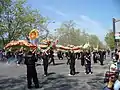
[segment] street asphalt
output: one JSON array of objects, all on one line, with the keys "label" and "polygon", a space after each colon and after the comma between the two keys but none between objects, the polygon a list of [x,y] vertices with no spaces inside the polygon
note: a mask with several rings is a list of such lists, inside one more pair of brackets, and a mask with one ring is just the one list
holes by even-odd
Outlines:
[{"label": "street asphalt", "polygon": [[[107,57],[107,61],[106,59],[104,62],[105,65],[101,66],[99,63],[95,64],[92,63],[92,66],[93,74],[86,75],[84,72],[85,67],[80,64],[81,63],[80,60],[76,60],[76,75],[74,76],[68,76],[69,72],[69,65],[66,64],[67,61],[64,57],[64,60],[58,60],[57,57],[55,59],[56,65],[50,65],[48,70],[49,74],[46,78],[43,74],[43,66],[38,64],[37,69],[39,81],[40,87],[41,88],[37,89],[34,88],[30,90],[103,90],[104,84],[104,73],[109,70],[109,68],[108,64],[110,60],[110,57]],[[26,74],[26,66],[24,65],[17,66],[15,63],[11,63],[10,65],[6,64],[7,63],[0,62],[0,90],[29,90],[27,89]],[[38,63],[40,63],[39,61]]]}]

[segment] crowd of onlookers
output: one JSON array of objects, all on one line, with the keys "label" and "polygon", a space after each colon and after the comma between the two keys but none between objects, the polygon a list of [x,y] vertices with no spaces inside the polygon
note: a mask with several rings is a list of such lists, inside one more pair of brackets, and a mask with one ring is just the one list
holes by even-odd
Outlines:
[{"label": "crowd of onlookers", "polygon": [[106,90],[120,90],[120,73],[119,75],[120,71],[120,50],[118,50],[116,49],[115,51],[111,53],[111,57],[112,59],[109,65],[109,70],[105,73],[105,77],[104,82],[107,84],[105,88],[103,89]]}]

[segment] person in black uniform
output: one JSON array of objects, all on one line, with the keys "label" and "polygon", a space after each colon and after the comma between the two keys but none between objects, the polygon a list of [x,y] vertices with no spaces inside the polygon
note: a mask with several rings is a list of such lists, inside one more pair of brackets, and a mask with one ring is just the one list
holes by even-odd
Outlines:
[{"label": "person in black uniform", "polygon": [[93,53],[93,59],[94,63],[97,63],[97,52],[95,50]]},{"label": "person in black uniform", "polygon": [[100,59],[100,65],[105,65],[103,63],[104,59],[104,55],[103,51],[100,50],[99,53],[100,57],[99,61]]},{"label": "person in black uniform", "polygon": [[71,52],[69,51],[68,50],[68,54],[66,58],[67,58],[67,65],[71,64],[70,63],[70,56]]},{"label": "person in black uniform", "polygon": [[23,51],[21,49],[18,53],[17,57],[18,61],[17,65],[18,63],[18,65],[22,62],[23,58]]},{"label": "person in black uniform", "polygon": [[109,56],[110,54],[110,50],[108,48],[107,52]]},{"label": "person in black uniform", "polygon": [[52,61],[54,66],[55,65],[54,56],[54,51],[52,49],[51,47],[50,52],[50,57],[51,61],[49,63],[50,65]]},{"label": "person in black uniform", "polygon": [[81,64],[83,67],[85,63],[84,56],[85,52],[83,52],[85,51],[81,52]]},{"label": "person in black uniform", "polygon": [[93,73],[91,69],[91,56],[89,52],[85,52],[84,58],[85,60],[85,69],[86,73],[85,71],[86,74],[92,73],[91,74]]},{"label": "person in black uniform", "polygon": [[32,78],[35,85],[35,88],[39,88],[39,84],[37,76],[37,74],[35,66],[35,62],[37,62],[37,60],[34,54],[30,51],[25,55],[25,63],[27,67],[27,84],[29,89],[33,87],[31,87],[32,82]]},{"label": "person in black uniform", "polygon": [[67,59],[68,55],[68,51],[65,52],[65,56]]},{"label": "person in black uniform", "polygon": [[80,59],[80,52],[78,52],[78,59]]},{"label": "person in black uniform", "polygon": [[107,51],[103,50],[104,59],[106,60],[106,52]]},{"label": "person in black uniform", "polygon": [[68,75],[75,75],[75,55],[74,51],[71,51],[70,56],[70,74]]},{"label": "person in black uniform", "polygon": [[43,52],[42,56],[44,69],[44,76],[47,76],[48,74],[48,63],[49,57],[48,52]]},{"label": "person in black uniform", "polygon": [[57,53],[58,58],[59,60],[62,59],[63,61],[63,55],[61,51],[59,50]]}]

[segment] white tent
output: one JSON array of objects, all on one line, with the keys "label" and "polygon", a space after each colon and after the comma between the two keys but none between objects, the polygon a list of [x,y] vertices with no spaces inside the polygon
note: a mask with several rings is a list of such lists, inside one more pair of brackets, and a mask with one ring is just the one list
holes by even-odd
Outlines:
[{"label": "white tent", "polygon": [[82,47],[85,49],[89,48],[91,46],[89,45],[91,44],[87,43]]}]

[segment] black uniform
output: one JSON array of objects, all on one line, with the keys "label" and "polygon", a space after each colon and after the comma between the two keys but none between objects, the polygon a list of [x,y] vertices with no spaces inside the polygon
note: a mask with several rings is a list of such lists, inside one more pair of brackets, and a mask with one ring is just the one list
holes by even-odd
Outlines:
[{"label": "black uniform", "polygon": [[107,50],[108,55],[110,55],[110,50]]},{"label": "black uniform", "polygon": [[35,55],[32,54],[32,52],[29,52],[25,57],[25,63],[27,66],[27,76],[28,88],[31,88],[32,80],[32,78],[35,85],[35,88],[39,88],[39,84],[37,76],[37,74],[35,66],[35,62],[37,62],[37,60],[35,56]]},{"label": "black uniform", "polygon": [[55,64],[54,57],[54,53],[53,50],[50,50],[50,56],[51,62],[50,60],[49,65],[52,61],[54,66]]},{"label": "black uniform", "polygon": [[77,53],[78,57],[76,58],[80,59],[80,53]]},{"label": "black uniform", "polygon": [[83,67],[85,63],[84,56],[84,52],[81,52],[81,64]]},{"label": "black uniform", "polygon": [[103,65],[104,58],[104,54],[103,51],[99,51],[100,58],[99,61],[100,59],[100,64]]},{"label": "black uniform", "polygon": [[65,52],[65,56],[67,59],[68,55],[68,52]]},{"label": "black uniform", "polygon": [[93,59],[94,63],[97,63],[97,52],[93,52]]},{"label": "black uniform", "polygon": [[103,51],[104,59],[106,59],[106,51]]},{"label": "black uniform", "polygon": [[59,60],[62,59],[63,61],[63,55],[61,51],[58,51],[57,54]]},{"label": "black uniform", "polygon": [[12,52],[8,51],[6,55],[6,57],[8,60],[11,56],[12,58]]},{"label": "black uniform", "polygon": [[85,68],[86,72],[85,73],[87,74],[92,73],[91,68],[91,58],[90,53],[86,53],[84,57],[85,61]]},{"label": "black uniform", "polygon": [[70,56],[71,52],[69,50],[67,57],[67,65],[71,64],[70,63]]},{"label": "black uniform", "polygon": [[23,59],[23,52],[21,51],[19,51],[17,56],[18,62],[19,65],[22,61]]},{"label": "black uniform", "polygon": [[48,73],[48,62],[49,58],[48,53],[43,53],[42,56],[44,69],[44,75],[46,75],[47,77]]},{"label": "black uniform", "polygon": [[75,54],[74,53],[70,53],[70,73],[71,75],[75,75]]}]

